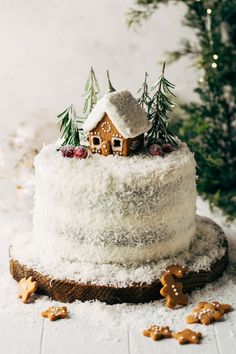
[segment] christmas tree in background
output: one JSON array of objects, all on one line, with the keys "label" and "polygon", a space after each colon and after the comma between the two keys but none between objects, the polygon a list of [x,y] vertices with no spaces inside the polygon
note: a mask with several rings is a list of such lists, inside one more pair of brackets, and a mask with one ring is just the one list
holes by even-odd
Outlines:
[{"label": "christmas tree in background", "polygon": [[76,146],[80,145],[80,138],[78,126],[78,118],[74,109],[73,105],[70,105],[65,111],[58,115],[59,122],[60,126],[60,132],[62,133],[61,138],[61,146],[67,145],[71,145]]},{"label": "christmas tree in background", "polygon": [[[164,145],[169,143],[173,146],[177,146],[174,138],[168,129],[168,114],[172,111],[173,103],[169,98],[174,95],[171,90],[174,89],[175,85],[169,82],[165,77],[165,62],[162,68],[162,72],[156,84],[151,88],[150,94],[148,93],[147,78],[145,74],[145,80],[143,86],[143,92],[141,104],[148,106],[146,110],[149,121],[150,120],[152,124],[151,128],[148,132],[146,138],[149,144],[155,141],[160,140]],[[154,95],[150,98],[151,93]]]},{"label": "christmas tree in background", "polygon": [[109,71],[107,69],[107,77],[108,81],[109,93],[115,92],[116,90],[113,86],[110,79]]},{"label": "christmas tree in background", "polygon": [[88,78],[87,79],[85,87],[85,92],[84,97],[85,95],[85,101],[83,109],[83,113],[86,115],[85,119],[88,115],[90,113],[97,102],[98,98],[98,94],[100,93],[100,89],[99,86],[93,67],[91,67]]},{"label": "christmas tree in background", "polygon": [[[183,24],[194,29],[198,39],[198,44],[193,44],[188,40],[182,40],[180,50],[168,54],[169,62],[173,62],[186,55],[191,57],[199,71],[199,79],[195,92],[200,96],[200,103],[182,104],[184,120],[177,119],[173,125],[177,135],[183,140],[187,142],[195,153],[198,166],[197,174],[199,175],[198,186],[198,191],[213,203],[223,208],[232,218],[236,218],[236,104],[235,100],[236,90],[236,61],[234,60],[236,52],[236,0],[180,0],[185,4],[187,10]],[[134,0],[136,7],[128,12],[128,25],[139,24],[155,12],[160,4],[177,3],[177,1],[165,0]]]}]

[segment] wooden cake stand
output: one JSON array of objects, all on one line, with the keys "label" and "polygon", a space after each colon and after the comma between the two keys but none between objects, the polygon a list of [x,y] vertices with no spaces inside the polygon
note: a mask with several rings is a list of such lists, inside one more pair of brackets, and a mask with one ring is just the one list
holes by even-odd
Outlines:
[{"label": "wooden cake stand", "polygon": [[[159,279],[157,279],[150,284],[140,283],[134,283],[131,285],[124,287],[117,287],[109,285],[98,285],[87,283],[83,283],[67,279],[62,280],[56,279],[52,276],[43,274],[36,270],[26,265],[15,259],[13,254],[10,260],[10,270],[13,277],[18,282],[24,277],[28,277],[33,276],[34,280],[36,280],[38,284],[37,293],[47,295],[52,299],[63,302],[72,302],[76,300],[87,301],[96,299],[110,304],[121,303],[143,303],[161,299],[160,290],[162,286]],[[208,270],[201,269],[197,271],[190,271],[180,280],[183,284],[183,292],[188,293],[195,289],[200,288],[208,283],[212,282],[222,275],[227,266],[228,260],[228,245],[226,237],[220,227],[211,221],[215,228],[217,228],[221,240],[219,247],[224,251],[222,256],[209,265]]]}]

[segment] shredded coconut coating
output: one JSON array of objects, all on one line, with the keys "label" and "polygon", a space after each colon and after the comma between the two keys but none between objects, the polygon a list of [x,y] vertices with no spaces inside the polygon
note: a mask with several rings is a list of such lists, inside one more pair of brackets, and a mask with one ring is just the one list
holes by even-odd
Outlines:
[{"label": "shredded coconut coating", "polygon": [[68,260],[86,261],[98,263],[111,263],[132,264],[146,262],[174,254],[179,251],[188,248],[195,231],[196,194],[195,171],[195,161],[193,155],[185,144],[181,143],[178,150],[163,157],[153,157],[143,153],[126,158],[115,156],[104,157],[99,155],[94,155],[85,160],[67,159],[62,157],[60,153],[56,151],[55,144],[44,147],[35,160],[36,178],[35,205],[34,210],[34,236],[40,247],[51,254],[56,249],[58,254]]},{"label": "shredded coconut coating", "polygon": [[122,287],[134,284],[150,284],[160,278],[164,271],[172,264],[180,264],[187,267],[190,271],[209,270],[212,263],[223,256],[227,250],[221,245],[224,238],[224,234],[221,228],[208,218],[198,216],[196,220],[197,222],[197,228],[189,250],[182,251],[174,256],[135,266],[131,266],[115,264],[96,264],[92,262],[85,262],[71,261],[58,255],[57,248],[52,249],[50,255],[38,248],[38,244],[33,241],[32,234],[24,237],[20,236],[11,249],[11,257],[17,260],[21,263],[55,279],[68,279],[88,283],[100,285],[111,285],[117,287]]},{"label": "shredded coconut coating", "polygon": [[45,238],[45,246],[52,248],[57,247],[58,251],[67,258],[81,260],[92,260],[98,263],[119,263],[126,264],[147,261],[175,253],[180,250],[188,248],[195,229],[195,205],[196,201],[195,178],[195,160],[184,143],[179,150],[163,158],[153,158],[143,154],[127,158],[109,157],[94,155],[88,160],[77,160],[65,159],[56,151],[54,145],[45,147],[36,159],[36,184],[34,218],[34,233],[40,244]]}]

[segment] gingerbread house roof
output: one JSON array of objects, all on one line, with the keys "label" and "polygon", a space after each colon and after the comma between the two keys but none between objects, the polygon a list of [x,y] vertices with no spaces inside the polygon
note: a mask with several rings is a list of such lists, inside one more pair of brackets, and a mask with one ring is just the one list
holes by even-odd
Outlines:
[{"label": "gingerbread house roof", "polygon": [[124,138],[133,138],[146,132],[151,128],[151,124],[143,108],[139,105],[138,101],[134,98],[130,92],[126,90],[120,90],[122,91],[117,91],[107,94],[100,99],[95,106],[89,115],[82,128],[87,132],[93,130],[97,125],[103,117],[105,113],[107,114],[117,129],[122,134]]}]

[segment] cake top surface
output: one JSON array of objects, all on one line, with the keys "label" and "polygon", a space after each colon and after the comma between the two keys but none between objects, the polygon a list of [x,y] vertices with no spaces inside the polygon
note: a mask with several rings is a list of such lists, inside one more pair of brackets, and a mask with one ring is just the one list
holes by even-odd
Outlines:
[{"label": "cake top surface", "polygon": [[151,125],[143,108],[139,105],[137,101],[128,90],[120,90],[107,94],[100,99],[95,106],[84,123],[83,128],[86,132],[93,130],[106,113],[112,121],[118,130],[123,136],[125,138],[133,138],[144,133],[150,129]]},{"label": "cake top surface", "polygon": [[56,150],[55,144],[46,145],[35,158],[35,164],[37,171],[42,170],[54,175],[55,179],[60,177],[71,181],[71,186],[73,183],[82,184],[90,189],[96,190],[96,188],[100,190],[107,189],[109,185],[111,189],[122,190],[131,183],[134,185],[140,185],[140,180],[143,183],[153,183],[155,180],[155,184],[161,186],[173,181],[195,170],[196,163],[193,154],[189,149],[185,143],[179,142],[178,149],[169,154],[164,157],[154,157],[145,153],[145,152],[130,156],[126,158],[112,155],[105,157],[99,154],[95,154],[86,159],[66,159],[61,157]]}]

